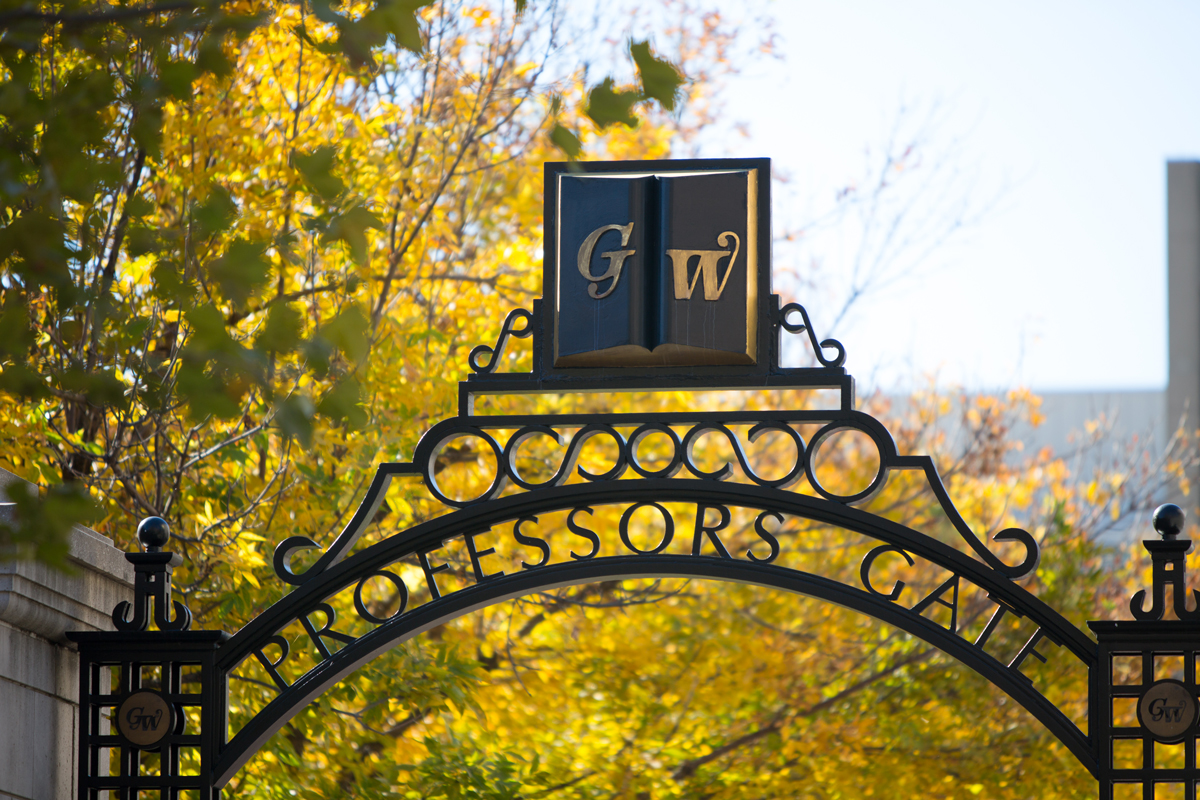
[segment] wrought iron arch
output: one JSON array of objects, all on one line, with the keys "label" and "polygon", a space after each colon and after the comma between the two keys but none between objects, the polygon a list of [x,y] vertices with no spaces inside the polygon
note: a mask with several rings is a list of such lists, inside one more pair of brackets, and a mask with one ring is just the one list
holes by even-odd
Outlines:
[{"label": "wrought iron arch", "polygon": [[[955,508],[929,456],[901,455],[884,425],[854,407],[854,382],[842,366],[846,350],[834,340],[817,341],[806,312],[772,298],[763,308],[774,333],[763,336],[764,366],[751,375],[700,366],[685,373],[638,379],[616,370],[546,370],[543,308],[511,313],[495,346],[473,349],[469,363],[475,374],[460,385],[459,414],[434,425],[417,444],[412,462],[381,464],[358,510],[336,540],[302,573],[291,569],[292,555],[318,543],[300,536],[280,542],[273,561],[277,576],[295,589],[232,636],[219,631],[189,631],[190,613],[171,598],[170,575],[179,558],[163,551],[166,527],[151,521],[138,530],[147,552],[127,554],[137,572],[135,601],[114,611],[115,633],[73,633],[81,649],[79,798],[108,790],[125,799],[155,788],[171,799],[190,789],[209,800],[288,719],[348,674],[398,643],[474,609],[549,588],[622,578],[676,577],[736,581],[802,594],[861,612],[920,638],[982,675],[1032,714],[1096,777],[1106,800],[1117,782],[1138,783],[1150,798],[1157,783],[1198,784],[1195,747],[1188,747],[1184,769],[1154,766],[1154,744],[1197,736],[1196,657],[1200,655],[1200,630],[1180,598],[1188,541],[1177,539],[1183,519],[1162,514],[1163,542],[1147,542],[1155,561],[1154,603],[1148,611],[1136,597],[1136,622],[1091,623],[1098,643],[1016,582],[1036,570],[1039,545],[1027,531],[1007,528],[991,538],[1021,546],[1020,562],[1008,564],[979,539]],[[475,397],[489,393],[798,387],[835,390],[840,401],[831,409],[534,416],[475,415]],[[864,556],[856,583],[774,564],[782,544],[762,523],[769,516],[800,518],[850,531],[876,543]],[[599,555],[599,532],[591,554],[553,562],[549,543],[520,529],[523,521],[548,512],[574,514],[602,505],[623,507],[618,528],[626,555]],[[880,490],[896,469],[921,472],[963,544],[962,550],[858,507]],[[356,545],[398,475],[422,479],[430,493],[453,510],[357,551]],[[828,437],[849,429],[865,435],[879,453],[878,472],[863,489],[841,495],[820,484],[813,461]],[[473,436],[494,454],[497,470],[480,497],[459,500],[437,486],[437,455],[448,441]],[[1039,690],[1029,670],[1051,645],[1061,647],[1089,676],[1088,732]],[[655,506],[672,526],[671,512],[661,504],[696,507],[691,554],[634,546],[623,527],[637,508]],[[230,737],[226,698],[229,677],[244,664],[259,664],[278,688],[277,696]],[[884,553],[933,565],[951,576],[911,606],[900,602],[902,584],[883,589],[872,582],[872,567]],[[473,537],[507,523],[515,541],[539,551],[542,558],[509,575],[486,575]],[[442,595],[428,555],[454,536],[464,538],[477,582]],[[795,462],[774,477],[757,474],[742,445],[769,431],[784,435],[794,449]],[[1186,726],[1164,727],[1149,715],[1135,727],[1118,724],[1111,711],[1119,696],[1190,711]],[[969,640],[957,624],[959,589],[976,586],[996,606],[981,633]],[[520,469],[522,446],[546,436],[563,447],[552,478],[533,482]],[[279,672],[292,647],[279,633],[298,622],[319,661],[293,682]],[[379,619],[361,602],[362,585],[377,576],[395,582],[403,600],[394,616]],[[778,368],[779,334],[807,334],[822,367],[799,369]],[[534,338],[535,370],[522,376],[496,372],[507,338]],[[358,617],[372,628],[358,636],[339,630],[328,599],[353,587]],[[409,588],[388,566],[416,555],[431,599],[408,609]],[[998,653],[992,635],[1005,618],[1031,622],[1034,632],[1016,652]],[[607,437],[615,454],[607,471],[592,474],[577,464],[581,448],[593,437]],[[727,524],[753,516],[759,542],[743,553],[731,553],[720,537]],[[704,436],[720,436],[734,451],[731,462],[712,470],[695,459],[694,447]],[[155,734],[125,727],[125,710],[137,707],[142,728],[148,701],[169,711]],[[1156,657],[1164,652],[1187,656],[1182,681],[1156,681]],[[1139,684],[1115,683],[1113,657],[1141,657],[1145,676]],[[1139,741],[1146,755],[1140,767],[1115,766],[1112,747],[1119,740]],[[642,460],[640,448],[650,434],[667,437],[666,465]],[[139,775],[139,753],[150,746],[163,752],[160,776]],[[179,775],[180,748],[199,748],[200,775]],[[162,687],[142,686],[139,669],[148,663],[161,667]],[[1172,584],[1179,621],[1162,622],[1165,585]],[[107,665],[121,665],[120,684],[108,687],[102,676]],[[197,670],[200,691],[192,691],[180,677],[186,667]],[[102,754],[113,750],[121,761],[115,775],[103,765]],[[925,613],[938,604],[950,611],[947,626]],[[116,709],[117,731],[109,731],[101,720],[105,709]],[[188,706],[199,714],[199,731],[186,727]],[[811,495],[791,489],[806,480]],[[718,511],[718,524],[705,521],[710,510]]]},{"label": "wrought iron arch", "polygon": [[679,503],[744,508],[805,518],[863,534],[903,554],[918,557],[951,572],[954,577],[984,589],[1005,612],[1030,619],[1039,627],[1022,658],[1004,661],[958,633],[900,604],[869,584],[857,588],[823,576],[747,559],[707,555],[639,554],[551,564],[493,578],[459,590],[397,616],[342,647],[283,691],[222,749],[214,774],[221,785],[296,713],[344,677],[402,641],[479,608],[538,591],[596,581],[633,578],[697,578],[743,582],[793,592],[832,602],[871,616],[929,642],[997,685],[1042,722],[1095,775],[1096,769],[1089,741],[1081,729],[1039,692],[1019,668],[1042,638],[1063,646],[1090,671],[1096,661],[1095,643],[1037,598],[994,569],[937,540],[873,514],[823,498],[807,497],[776,489],[694,481],[638,479],[612,484],[571,485],[511,496],[454,512],[374,545],[317,575],[250,623],[217,651],[217,669],[227,672],[265,648],[273,635],[327,598],[371,577],[394,562],[432,548],[466,531],[479,532],[535,514],[617,503],[630,508],[649,503]]}]

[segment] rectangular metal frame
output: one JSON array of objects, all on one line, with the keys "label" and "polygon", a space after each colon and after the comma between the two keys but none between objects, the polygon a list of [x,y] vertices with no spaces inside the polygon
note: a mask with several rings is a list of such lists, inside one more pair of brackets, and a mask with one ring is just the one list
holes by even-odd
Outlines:
[{"label": "rectangular metal frame", "polygon": [[[227,733],[227,680],[215,667],[216,648],[230,636],[222,631],[150,632],[131,633],[93,632],[67,634],[79,644],[80,660],[78,766],[78,800],[99,800],[103,795],[121,800],[218,800],[221,791],[213,788],[212,772],[218,750]],[[160,761],[158,774],[141,774],[142,750],[132,745],[116,732],[105,711],[119,705],[124,697],[143,688],[142,667],[158,667],[162,685],[158,688],[176,708],[196,708],[201,722],[201,730],[168,734],[158,747]],[[181,775],[181,749],[196,748],[199,752],[199,768],[194,775]],[[198,669],[200,686],[194,691],[183,683],[184,668]],[[103,669],[114,666],[121,668],[117,685],[104,686]]]}]

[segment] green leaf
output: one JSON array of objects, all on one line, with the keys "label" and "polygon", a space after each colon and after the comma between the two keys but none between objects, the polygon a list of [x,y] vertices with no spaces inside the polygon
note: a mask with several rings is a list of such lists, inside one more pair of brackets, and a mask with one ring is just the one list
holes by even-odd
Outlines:
[{"label": "green leaf", "polygon": [[66,288],[71,285],[71,274],[66,263],[71,254],[65,243],[65,230],[62,223],[38,209],[19,215],[0,230],[0,263],[9,262],[8,268],[36,285]]},{"label": "green leaf", "polygon": [[148,157],[157,160],[161,157],[161,152],[163,117],[162,108],[157,102],[142,102],[137,105],[130,128],[134,141],[145,151]]},{"label": "green leaf", "polygon": [[203,364],[187,360],[181,366],[177,374],[176,389],[181,396],[187,400],[189,413],[192,418],[199,420],[210,416],[222,419],[231,419],[241,414],[240,404],[227,392],[225,383],[217,376],[206,372]]},{"label": "green leaf", "polygon": [[151,275],[154,286],[154,294],[162,300],[183,300],[192,296],[192,286],[185,278],[178,264],[167,259],[157,260]]},{"label": "green leaf", "polygon": [[94,519],[98,512],[85,487],[75,482],[53,486],[42,492],[11,491],[11,487],[24,484],[10,484],[10,491],[6,493],[6,502],[12,504],[12,522],[0,523],[0,561],[33,559],[67,572],[75,571],[68,561],[70,532],[76,524],[85,524]]},{"label": "green leaf", "polygon": [[326,228],[321,240],[323,242],[339,240],[346,242],[355,261],[361,264],[366,261],[368,244],[365,232],[367,228],[380,229],[384,227],[382,222],[364,206],[358,205],[333,218]]},{"label": "green leaf", "polygon": [[359,308],[353,305],[339,314],[321,328],[319,335],[343,352],[349,360],[357,362],[365,358],[370,350],[367,338],[368,321]]},{"label": "green leaf", "polygon": [[363,23],[370,25],[380,32],[390,35],[396,45],[417,54],[424,52],[424,43],[420,30],[419,19],[416,12],[421,8],[431,4],[433,0],[379,0],[374,8],[363,18]]},{"label": "green leaf", "polygon": [[313,14],[323,22],[339,25],[346,23],[346,18],[334,11],[330,0],[310,0],[309,4]]},{"label": "green leaf", "polygon": [[549,136],[551,142],[571,160],[577,159],[582,150],[582,144],[575,134],[567,128],[560,124],[556,124]]},{"label": "green leaf", "polygon": [[202,236],[209,236],[229,229],[236,220],[238,209],[229,192],[218,184],[214,183],[209,185],[209,192],[207,197],[193,208],[193,217],[199,227]]},{"label": "green leaf", "polygon": [[141,225],[133,225],[128,228],[125,239],[124,247],[128,255],[133,259],[146,254],[154,252],[158,249],[160,242],[156,229]]},{"label": "green leaf", "polygon": [[123,407],[126,401],[125,394],[126,386],[111,373],[101,372],[89,372],[79,369],[72,369],[59,374],[56,381],[62,390],[82,395],[86,398],[88,404],[94,407]]},{"label": "green leaf", "polygon": [[378,17],[367,16],[358,21],[348,21],[338,25],[339,31],[337,46],[348,59],[353,67],[357,69],[367,68],[373,71],[377,65],[372,52],[386,43],[387,35]]},{"label": "green leaf", "polygon": [[685,79],[672,64],[653,55],[648,41],[636,42],[630,41],[630,52],[635,62],[645,97],[657,100],[666,111],[673,111],[679,98],[679,90]]},{"label": "green leaf", "polygon": [[122,324],[119,330],[114,332],[113,340],[119,348],[129,348],[141,343],[152,321],[148,316],[138,318],[131,318]]},{"label": "green leaf", "polygon": [[336,148],[331,145],[326,145],[317,148],[311,152],[294,152],[290,159],[291,165],[300,172],[305,183],[323,199],[333,201],[345,191],[344,183],[332,173],[337,154]]},{"label": "green leaf", "polygon": [[224,296],[241,305],[258,289],[266,283],[270,270],[270,265],[263,255],[266,245],[259,242],[251,242],[244,239],[237,239],[231,243],[223,256],[208,264],[207,269],[210,276],[219,286]]},{"label": "green leaf", "polygon": [[367,414],[361,405],[361,388],[357,380],[352,377],[346,377],[332,388],[321,400],[317,407],[317,411],[323,415],[337,422],[345,422],[348,427],[353,430],[362,428],[367,423]]},{"label": "green leaf", "polygon": [[211,35],[205,36],[199,47],[195,64],[200,71],[210,73],[218,77],[224,77],[232,71],[233,65],[229,58],[225,54],[221,36]]},{"label": "green leaf", "polygon": [[164,60],[159,63],[158,68],[160,85],[164,94],[182,100],[188,100],[192,94],[192,84],[199,75],[201,70],[194,64],[188,61],[170,61]]},{"label": "green leaf", "polygon": [[215,354],[236,355],[242,347],[230,337],[226,329],[225,320],[219,311],[210,303],[190,310],[184,314],[192,330],[188,345],[193,351],[197,351],[203,359]]},{"label": "green leaf", "polygon": [[638,119],[632,112],[632,107],[641,99],[637,91],[614,91],[614,84],[612,78],[605,78],[602,83],[592,88],[588,95],[588,102],[585,113],[602,129],[619,122],[631,128],[638,126]]},{"label": "green leaf", "polygon": [[43,376],[23,363],[19,362],[3,366],[0,370],[0,390],[16,396],[37,399],[49,395]]},{"label": "green leaf", "polygon": [[266,320],[255,341],[256,348],[269,352],[282,353],[291,352],[299,345],[303,326],[303,317],[294,307],[284,304],[276,304],[271,306]]},{"label": "green leaf", "polygon": [[137,218],[145,216],[153,212],[155,207],[151,201],[142,195],[138,194],[128,200],[124,208],[124,212],[131,218]]},{"label": "green leaf", "polygon": [[27,306],[19,295],[12,293],[9,299],[0,310],[0,355],[6,354],[19,355],[25,353],[34,342],[33,334],[30,326]]},{"label": "green leaf", "polygon": [[297,438],[305,448],[311,446],[313,430],[312,420],[314,413],[313,403],[306,395],[295,393],[282,400],[276,407],[275,420],[281,430],[287,435]]}]

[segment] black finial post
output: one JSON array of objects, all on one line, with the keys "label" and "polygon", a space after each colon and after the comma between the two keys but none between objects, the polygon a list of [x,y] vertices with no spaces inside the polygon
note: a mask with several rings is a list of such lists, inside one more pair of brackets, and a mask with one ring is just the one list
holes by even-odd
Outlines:
[{"label": "black finial post", "polygon": [[[153,618],[159,630],[168,631],[189,630],[191,623],[191,612],[181,602],[171,600],[170,578],[173,568],[182,564],[182,556],[162,550],[170,539],[169,524],[160,517],[148,517],[140,523],[137,530],[137,537],[145,553],[126,553],[126,559],[135,566],[134,602],[123,601],[115,607],[112,616],[114,625],[118,631],[146,631],[149,627],[153,602]],[[169,620],[167,614],[174,608],[174,618]]]},{"label": "black finial post", "polygon": [[1177,505],[1168,503],[1158,507],[1153,514],[1153,527],[1159,533],[1163,540],[1175,540],[1179,534],[1184,530],[1186,513]]},{"label": "black finial post", "polygon": [[1174,504],[1164,504],[1157,508],[1153,515],[1153,526],[1161,537],[1161,541],[1145,540],[1142,545],[1151,553],[1153,566],[1153,601],[1150,609],[1144,609],[1145,590],[1140,590],[1131,598],[1130,609],[1135,619],[1142,621],[1162,620],[1166,610],[1165,590],[1168,585],[1172,586],[1173,607],[1179,620],[1200,618],[1200,591],[1193,590],[1197,600],[1196,609],[1188,610],[1186,606],[1187,591],[1186,584],[1186,555],[1193,548],[1190,540],[1176,538],[1183,532],[1186,518],[1184,510]]},{"label": "black finial post", "polygon": [[170,536],[169,525],[165,520],[159,517],[148,517],[139,524],[137,531],[137,537],[144,550],[149,553],[160,553],[169,540]]}]

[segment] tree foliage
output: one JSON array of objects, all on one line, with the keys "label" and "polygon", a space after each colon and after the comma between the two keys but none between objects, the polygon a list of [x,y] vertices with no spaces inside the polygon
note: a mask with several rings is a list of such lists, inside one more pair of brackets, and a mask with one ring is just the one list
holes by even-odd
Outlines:
[{"label": "tree foliage", "polygon": [[[3,420],[6,440],[25,439],[32,452],[10,454],[20,473],[98,503],[100,519],[127,521],[150,514],[181,521],[208,504],[195,544],[212,531],[236,532],[241,522],[287,494],[294,444],[311,449],[320,424],[360,429],[371,415],[363,388],[369,355],[390,372],[411,349],[445,360],[464,337],[475,338],[500,302],[517,303],[533,290],[530,260],[536,217],[529,173],[546,152],[545,127],[584,120],[562,110],[543,71],[559,13],[553,4],[537,9],[383,0],[335,7],[327,3],[171,3],[146,6],[22,5],[0,13],[3,115],[0,131],[0,388],[22,405]],[[682,77],[643,42],[630,44],[642,86],[630,106],[673,105]],[[29,544],[59,541],[69,524],[34,530],[28,513],[8,540]],[[580,75],[567,75],[568,88],[584,93]],[[415,375],[439,368],[427,362]]]}]

